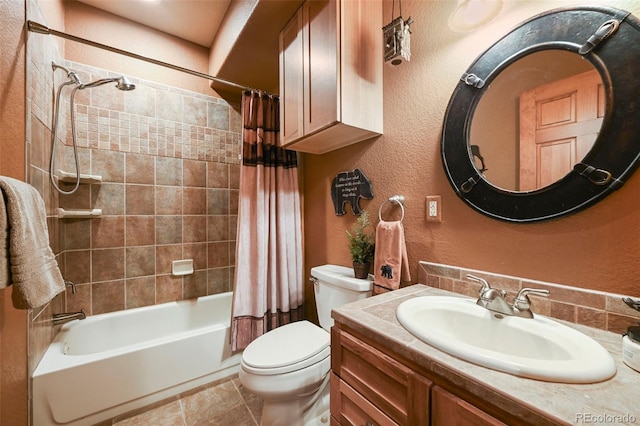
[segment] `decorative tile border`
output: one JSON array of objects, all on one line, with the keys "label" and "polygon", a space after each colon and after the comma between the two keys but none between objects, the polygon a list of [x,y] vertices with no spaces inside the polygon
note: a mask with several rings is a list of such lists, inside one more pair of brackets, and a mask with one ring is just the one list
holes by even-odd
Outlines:
[{"label": "decorative tile border", "polygon": [[547,316],[616,333],[624,333],[628,326],[637,324],[640,319],[640,314],[627,306],[622,300],[623,295],[578,288],[519,277],[496,274],[488,272],[429,262],[419,261],[418,282],[433,287],[477,298],[479,287],[478,283],[466,279],[466,275],[470,273],[486,279],[493,287],[507,291],[507,300],[512,300],[520,289],[529,287],[550,290],[549,298],[530,295],[532,302],[532,310],[536,313]]},{"label": "decorative tile border", "polygon": [[[136,85],[136,89],[129,93],[116,91],[111,84],[75,93],[75,102],[77,137],[78,147],[154,155],[158,156],[238,164],[241,145],[241,117],[222,99],[132,77],[131,81]],[[81,81],[86,82],[120,75],[109,71],[78,63],[65,61],[65,66],[78,72]],[[68,110],[70,93],[63,91],[65,105],[64,110]],[[71,128],[68,116],[65,121],[67,129]],[[69,130],[66,143],[71,144]]]}]

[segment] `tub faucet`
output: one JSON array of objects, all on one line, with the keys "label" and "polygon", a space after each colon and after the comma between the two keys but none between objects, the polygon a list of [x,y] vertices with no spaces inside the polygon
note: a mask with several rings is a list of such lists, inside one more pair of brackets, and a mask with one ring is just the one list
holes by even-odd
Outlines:
[{"label": "tub faucet", "polygon": [[52,319],[53,325],[61,325],[76,319],[83,320],[87,317],[83,309],[79,312],[65,313],[53,314]]},{"label": "tub faucet", "polygon": [[479,282],[482,286],[479,292],[479,297],[476,304],[494,312],[510,316],[516,316],[526,318],[533,318],[533,314],[530,309],[531,302],[527,294],[534,294],[542,296],[549,296],[549,290],[524,288],[519,291],[514,301],[513,305],[509,305],[505,299],[507,293],[503,290],[492,289],[489,284],[485,279],[469,274],[468,273],[467,278],[473,281]]}]

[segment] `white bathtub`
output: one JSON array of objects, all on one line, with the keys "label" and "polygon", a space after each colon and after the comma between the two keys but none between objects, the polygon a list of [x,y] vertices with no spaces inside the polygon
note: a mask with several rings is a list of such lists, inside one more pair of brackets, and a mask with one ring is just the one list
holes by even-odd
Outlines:
[{"label": "white bathtub", "polygon": [[92,316],[82,321],[75,320],[64,325],[48,349],[33,375],[33,425],[91,425],[129,411],[178,394],[206,383],[233,375],[239,371],[240,354],[231,354],[229,340],[232,292],[188,300]]}]

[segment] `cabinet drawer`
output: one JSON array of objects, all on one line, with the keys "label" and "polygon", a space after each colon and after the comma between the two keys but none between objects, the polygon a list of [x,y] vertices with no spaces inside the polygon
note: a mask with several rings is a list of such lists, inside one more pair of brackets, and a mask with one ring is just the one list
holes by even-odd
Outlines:
[{"label": "cabinet drawer", "polygon": [[332,413],[335,413],[340,425],[345,426],[349,425],[358,426],[399,426],[375,406],[338,377],[332,373],[331,382],[331,402]]},{"label": "cabinet drawer", "polygon": [[504,423],[484,412],[482,410],[437,386],[432,389],[432,426],[506,426]]},{"label": "cabinet drawer", "polygon": [[415,373],[410,369],[377,349],[348,333],[338,331],[333,329],[332,356],[333,370],[339,378],[386,415],[396,423],[402,425],[419,424],[428,421],[429,405],[429,390],[431,382]]}]

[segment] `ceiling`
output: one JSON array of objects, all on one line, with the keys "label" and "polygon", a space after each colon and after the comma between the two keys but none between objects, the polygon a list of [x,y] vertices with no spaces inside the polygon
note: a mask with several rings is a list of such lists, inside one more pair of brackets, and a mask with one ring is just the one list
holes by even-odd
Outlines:
[{"label": "ceiling", "polygon": [[209,48],[232,0],[79,0],[81,2],[178,37]]},{"label": "ceiling", "polygon": [[[210,49],[210,65],[209,74],[240,85],[276,93],[278,92],[278,61],[279,51],[278,34],[304,0],[77,0],[84,3],[130,20],[201,45]],[[239,105],[241,89],[220,83],[212,82],[211,87],[222,97],[235,106]]]}]

